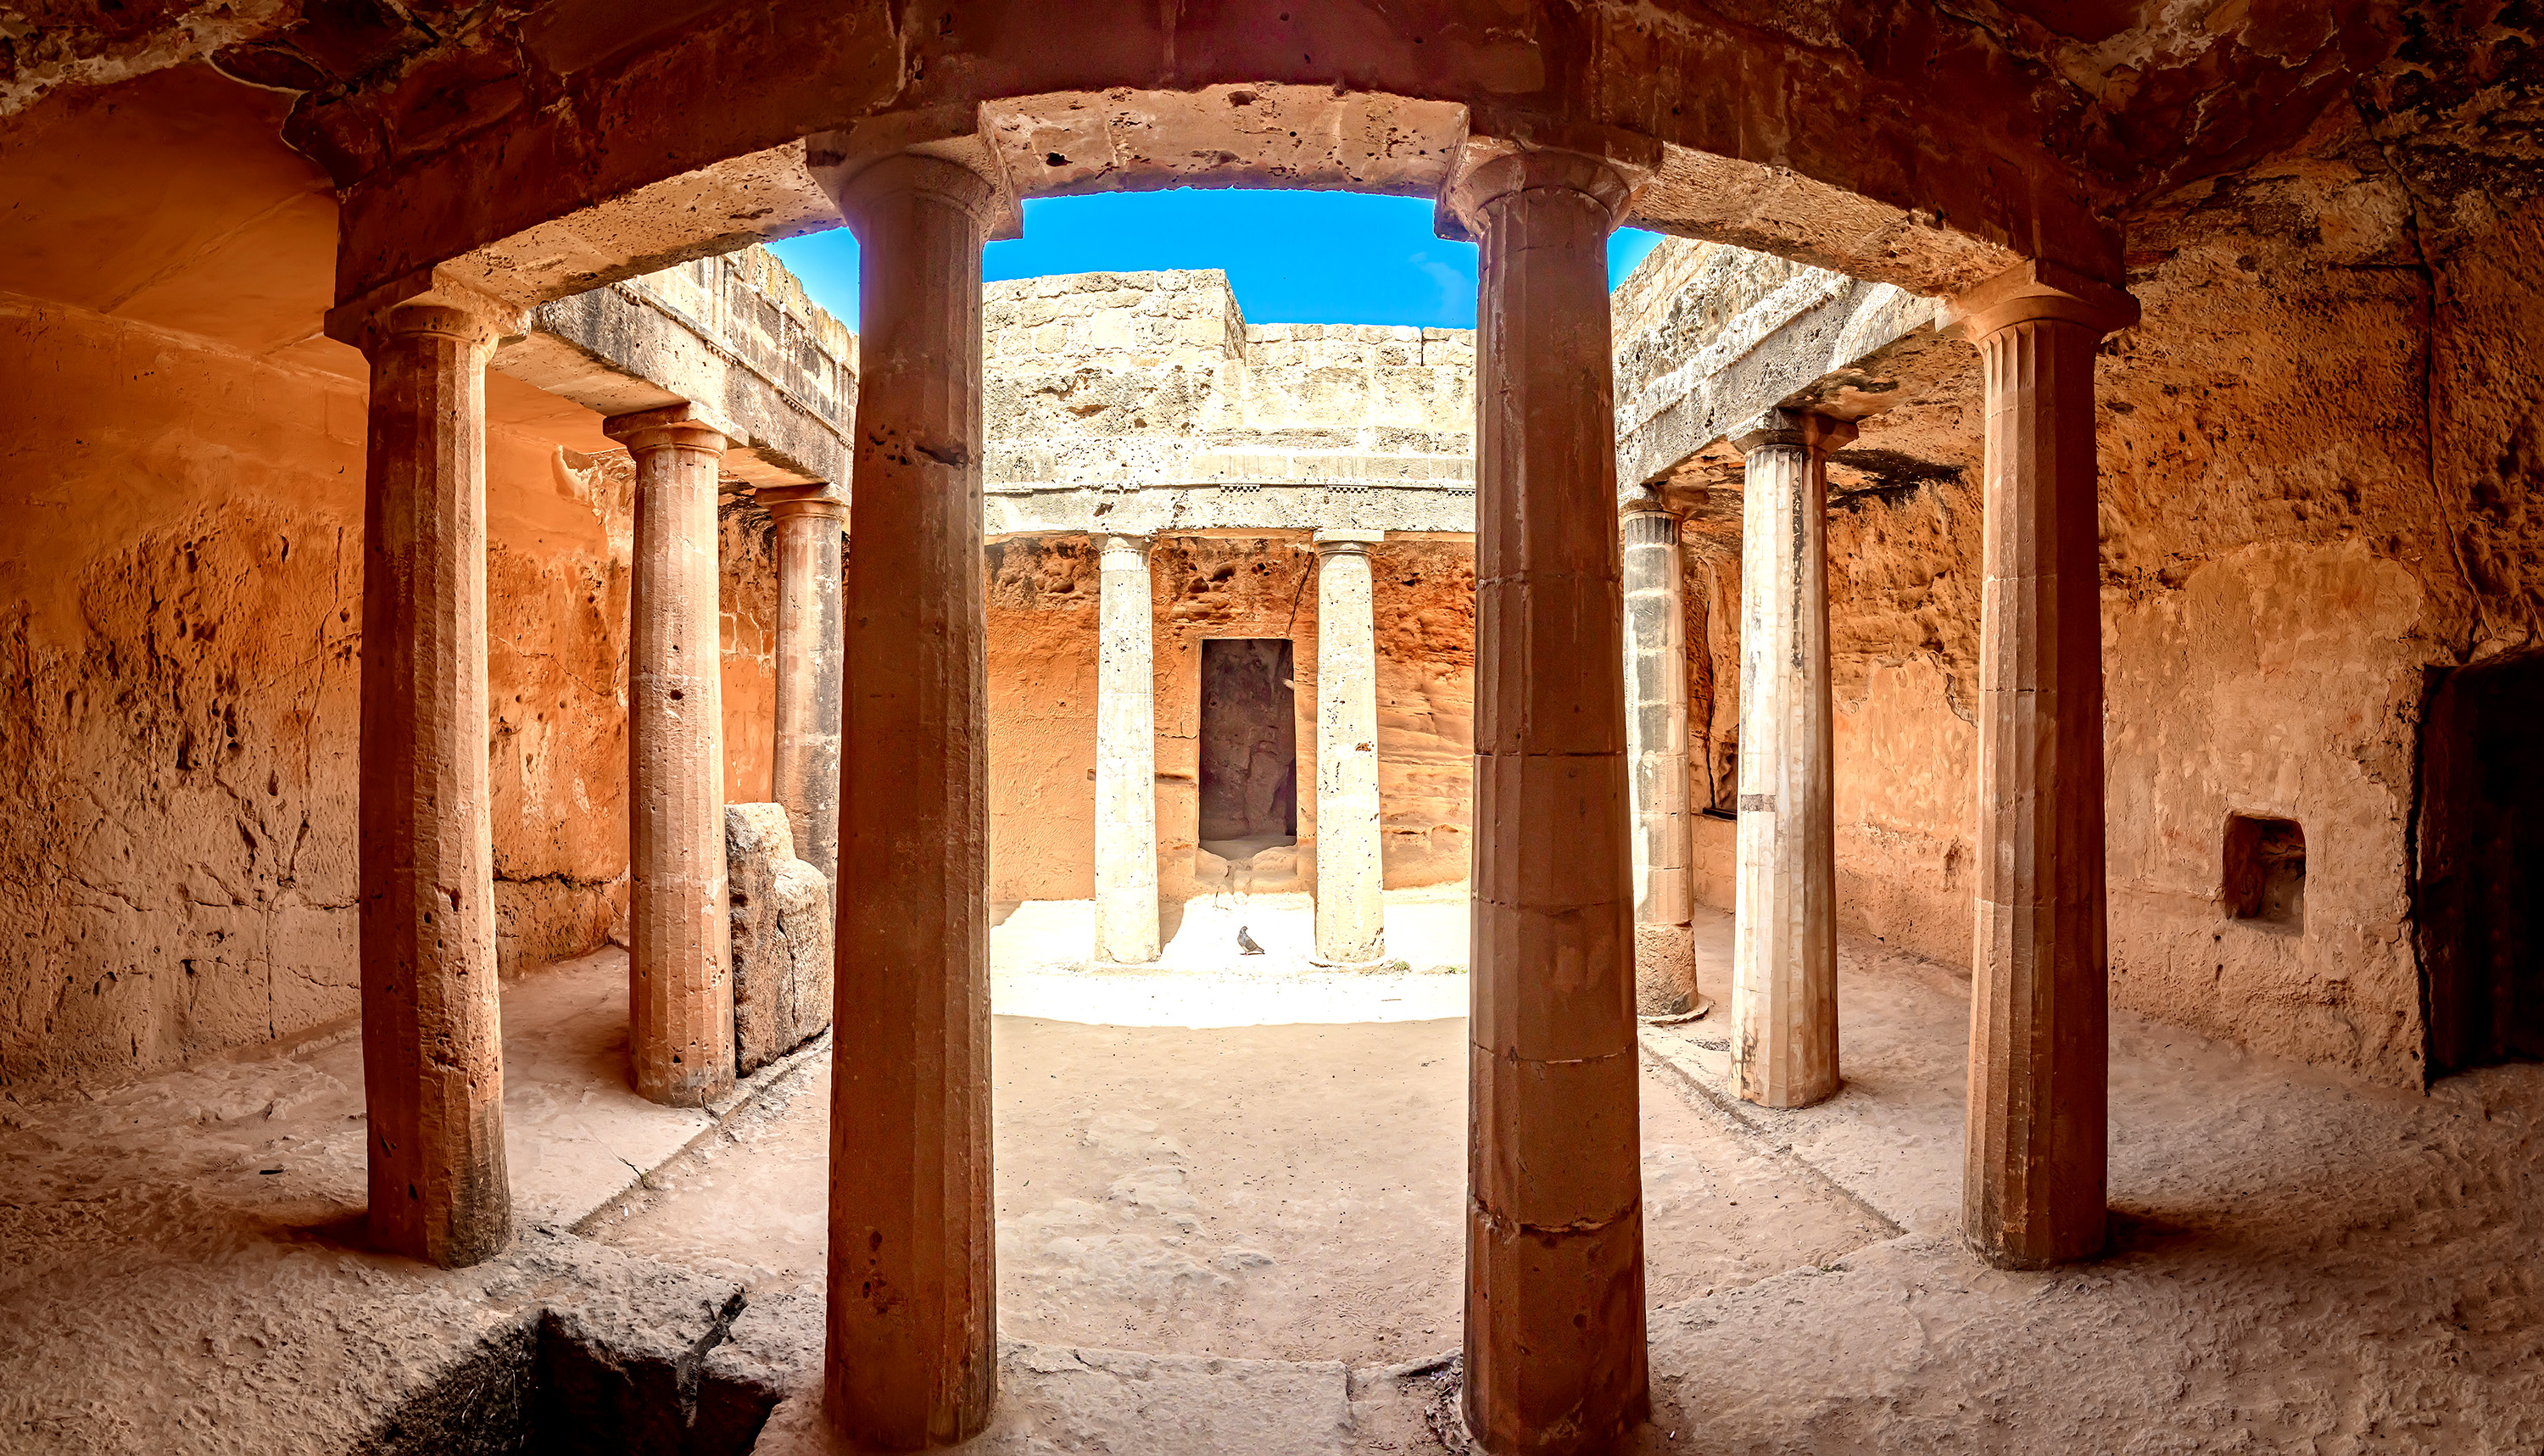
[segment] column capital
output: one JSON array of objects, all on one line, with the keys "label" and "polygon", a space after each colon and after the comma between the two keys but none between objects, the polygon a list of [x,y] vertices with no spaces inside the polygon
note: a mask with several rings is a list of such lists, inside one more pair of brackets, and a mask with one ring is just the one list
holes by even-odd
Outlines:
[{"label": "column capital", "polygon": [[851,230],[864,239],[873,207],[889,199],[913,195],[936,200],[966,212],[987,237],[1018,230],[1003,226],[1018,217],[1018,206],[1001,181],[969,162],[927,153],[900,152],[869,160],[850,158],[810,167]]},{"label": "column capital", "polygon": [[1479,235],[1484,215],[1498,204],[1527,191],[1555,190],[1574,192],[1590,198],[1605,209],[1611,228],[1624,217],[1636,186],[1627,170],[1610,160],[1587,153],[1556,149],[1488,150],[1478,143],[1470,143],[1441,199],[1441,208],[1473,235]]},{"label": "column capital", "polygon": [[1852,443],[1859,434],[1857,424],[1806,411],[1770,409],[1735,428],[1727,438],[1735,447],[1745,453],[1766,446],[1797,446],[1825,452]]},{"label": "column capital", "polygon": [[390,302],[366,297],[338,305],[325,315],[322,328],[326,336],[371,353],[394,338],[424,334],[447,336],[484,349],[527,334],[529,311],[522,306],[437,273],[425,289]]},{"label": "column capital", "polygon": [[1382,543],[1386,532],[1379,530],[1340,529],[1319,529],[1312,536],[1312,544],[1320,558],[1338,554],[1365,555],[1371,546]]},{"label": "column capital", "polygon": [[769,485],[755,487],[754,497],[774,519],[825,518],[845,522],[848,516],[849,502],[834,493],[834,487],[828,483],[813,484]]},{"label": "column capital", "polygon": [[1108,554],[1119,551],[1136,553],[1145,560],[1154,544],[1154,534],[1143,532],[1122,532],[1100,531],[1095,533],[1100,553]]},{"label": "column capital", "polygon": [[603,419],[601,433],[633,449],[685,445],[721,452],[745,437],[737,427],[695,403],[681,403]]},{"label": "column capital", "polygon": [[2139,302],[2126,289],[2052,264],[2028,260],[1946,301],[1948,331],[1975,344],[2012,325],[2047,320],[2075,323],[2106,334],[2136,325],[2140,314]]},{"label": "column capital", "polygon": [[1645,485],[1627,492],[1620,502],[1619,512],[1622,519],[1656,516],[1670,518],[1673,522],[1684,517],[1686,511],[1668,500],[1661,490],[1651,485]]}]

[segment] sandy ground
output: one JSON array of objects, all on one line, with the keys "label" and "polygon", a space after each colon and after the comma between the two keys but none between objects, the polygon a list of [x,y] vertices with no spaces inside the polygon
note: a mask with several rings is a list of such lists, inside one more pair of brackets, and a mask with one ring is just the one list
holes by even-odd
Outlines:
[{"label": "sandy ground", "polygon": [[[1938,968],[1850,942],[1841,983],[1847,1089],[1821,1107],[1775,1113],[1729,1100],[1719,1026],[1646,1027],[1643,1136],[1656,1416],[1641,1449],[1745,1452],[2520,1452],[2544,1450],[2544,1066],[2494,1068],[2421,1093],[2359,1087],[2131,1016],[2114,1017],[2111,1102],[2114,1250],[2097,1263],[2032,1275],[1986,1270],[1956,1244],[1966,983]],[[1342,977],[1304,966],[1302,919],[1258,896],[1242,912],[1273,955],[1209,970],[1210,921],[1186,915],[1192,958],[1146,973],[1074,973],[1082,911],[1021,906],[998,928],[995,1036],[1003,1395],[986,1451],[1434,1452],[1421,1413],[1440,1377],[1392,1370],[1456,1344],[1464,1139],[1462,975],[1425,969]],[[360,1252],[358,1052],[348,1042],[33,1104],[0,1096],[0,1452],[336,1451],[431,1365],[562,1280],[745,1283],[773,1348],[817,1351],[825,1066],[808,1053],[725,1116],[649,1107],[624,1090],[622,963],[612,952],[508,986],[508,1139],[524,1225],[584,1223],[601,1242],[537,1234],[497,1263],[448,1274]],[[1439,897],[1391,910],[1391,951],[1456,944],[1464,906]],[[826,1449],[806,1397],[782,1406],[759,1449],[769,1456]],[[1698,938],[1705,989],[1722,996],[1728,920],[1709,919]]]}]

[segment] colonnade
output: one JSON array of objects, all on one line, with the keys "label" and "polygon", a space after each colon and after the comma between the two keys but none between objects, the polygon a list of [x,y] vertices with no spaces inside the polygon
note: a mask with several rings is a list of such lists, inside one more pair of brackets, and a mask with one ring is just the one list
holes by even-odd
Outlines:
[{"label": "colonnade", "polygon": [[[1384,960],[1382,846],[1377,745],[1375,621],[1368,550],[1384,538],[1383,531],[1332,529],[1313,534],[1317,565],[1315,932],[1313,961],[1330,966],[1365,966]],[[1106,534],[1100,537],[1094,859],[1094,955],[1098,963],[1142,964],[1159,957],[1153,619],[1149,535]]]},{"label": "colonnade", "polygon": [[[1479,243],[1473,925],[1464,1416],[1493,1453],[1604,1450],[1647,1416],[1632,925],[1672,909],[1667,819],[1685,820],[1685,781],[1637,806],[1629,769],[1668,759],[1629,725],[1605,243],[1630,199],[1627,179],[1596,157],[1542,150],[1501,155],[1466,173],[1446,202]],[[902,155],[815,169],[863,246],[861,369],[851,513],[857,568],[840,591],[799,576],[785,596],[782,690],[814,695],[779,756],[807,777],[847,739],[836,803],[837,954],[825,1398],[830,1419],[860,1448],[948,1446],[985,1428],[994,1395],[982,524],[981,245],[1008,204],[994,183],[953,160]],[[487,792],[482,371],[516,317],[446,289],[389,308],[358,329],[372,365],[362,689],[361,954],[372,1236],[383,1248],[448,1265],[483,1259],[509,1241]],[[1992,284],[1964,310],[1984,360],[1988,417],[1976,982],[1972,1024],[1966,1234],[1994,1262],[2036,1265],[2102,1246],[2104,967],[2092,356],[2121,305],[2028,271]],[[1833,426],[1780,415],[1750,431],[1749,556],[1775,568],[1746,584],[1741,850],[1743,1090],[1801,1101],[1837,1076],[1829,955],[1829,730],[1821,492]],[[720,855],[701,823],[715,751],[713,473],[727,431],[678,411],[611,422],[636,454],[640,481],[636,661],[630,673],[637,809],[639,1083],[670,1100],[702,1100],[731,1079],[730,988],[717,1011]],[[1153,780],[1146,611],[1146,547],[1123,537],[1105,542],[1104,830],[1129,842],[1130,874],[1105,885],[1105,943],[1136,952],[1154,943],[1153,803],[1148,809],[1147,919],[1140,914],[1141,780]],[[1374,694],[1365,535],[1320,538],[1319,731],[1352,750],[1319,753],[1320,839],[1369,834],[1367,860],[1333,868],[1377,884]],[[1332,959],[1375,948],[1374,893],[1335,906]],[[839,729],[823,725],[817,699],[839,682]],[[829,810],[802,792],[810,848]]]}]

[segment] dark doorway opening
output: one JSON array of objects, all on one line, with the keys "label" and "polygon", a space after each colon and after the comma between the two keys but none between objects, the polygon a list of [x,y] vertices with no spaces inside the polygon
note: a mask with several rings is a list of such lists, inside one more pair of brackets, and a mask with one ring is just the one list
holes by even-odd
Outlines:
[{"label": "dark doorway opening", "polygon": [[2544,1058],[2544,756],[2536,753],[2537,725],[2544,722],[2544,655],[2452,671],[2436,678],[2423,724],[2415,913],[2429,1033],[2429,1068],[2431,1077],[2505,1060]]},{"label": "dark doorway opening", "polygon": [[1296,842],[1298,829],[1296,725],[1292,643],[1286,639],[1207,639],[1202,643],[1199,770],[1199,837],[1206,847],[1219,842],[1244,842],[1261,847]]}]

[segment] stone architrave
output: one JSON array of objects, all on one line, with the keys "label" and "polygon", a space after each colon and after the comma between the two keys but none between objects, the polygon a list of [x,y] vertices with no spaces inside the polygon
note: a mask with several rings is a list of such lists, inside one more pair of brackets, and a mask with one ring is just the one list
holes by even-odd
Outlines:
[{"label": "stone architrave", "polygon": [[702,417],[694,406],[682,405],[610,418],[602,429],[629,447],[636,469],[629,671],[630,1050],[635,1090],[650,1101],[682,1106],[702,1105],[730,1092],[736,1077],[725,825],[718,507],[720,468],[730,430]]},{"label": "stone architrave", "polygon": [[1383,866],[1377,736],[1375,623],[1369,549],[1385,537],[1382,531],[1327,529],[1312,537],[1318,560],[1318,613],[1316,674],[1315,961],[1329,965],[1368,965],[1385,959]]},{"label": "stone architrave", "polygon": [[1824,1099],[1840,1088],[1834,910],[1833,735],[1825,554],[1827,452],[1855,438],[1855,426],[1806,413],[1776,410],[1744,425],[1731,441],[1746,456],[1743,496],[1741,706],[1731,1044],[1735,1088],[1741,1098],[1771,1107],[1797,1107]]},{"label": "stone architrave", "polygon": [[950,160],[900,154],[857,169],[825,160],[817,137],[814,167],[862,246],[860,371],[852,480],[845,738],[858,748],[843,764],[827,1285],[826,1416],[858,1448],[904,1451],[959,1444],[987,1426],[995,1396],[996,1337],[993,1209],[988,942],[981,260],[986,230],[1010,205],[994,183]]},{"label": "stone architrave", "polygon": [[393,306],[355,329],[370,364],[360,688],[359,938],[370,1242],[379,1249],[454,1268],[490,1258],[511,1241],[489,795],[484,373],[500,334],[518,325],[494,309],[430,298]]},{"label": "stone architrave", "polygon": [[1470,1184],[1463,1410],[1471,1433],[1495,1455],[1610,1451],[1650,1414],[1641,1230],[1637,1061],[1622,616],[1606,241],[1629,197],[1626,181],[1600,159],[1548,150],[1505,155],[1474,168],[1448,200],[1480,246],[1477,400],[1477,613]]},{"label": "stone architrave", "polygon": [[785,808],[798,858],[816,865],[829,882],[836,881],[842,710],[844,684],[843,542],[848,507],[829,485],[812,486],[761,486],[755,495],[775,522],[777,585],[773,794]]},{"label": "stone architrave", "polygon": [[2103,335],[2135,322],[2136,302],[2121,290],[2080,280],[2053,280],[2029,263],[1954,301],[1960,326],[1980,348],[1986,408],[1979,699],[1978,880],[1966,1140],[1964,1236],[1978,1254],[2001,1267],[2037,1267],[2095,1255],[2107,1240],[2107,1042],[2103,703],[2094,361]]},{"label": "stone architrave", "polygon": [[1155,793],[1154,685],[1150,538],[1144,536],[1108,535],[1101,537],[1095,785],[1095,960],[1133,965],[1154,961],[1160,953]]},{"label": "stone architrave", "polygon": [[1621,521],[1628,756],[1633,804],[1632,866],[1635,916],[1637,1011],[1646,1015],[1676,1015],[1690,1011],[1697,997],[1692,922],[1688,664],[1685,636],[1684,567],[1679,516],[1648,497],[1627,508]]}]

